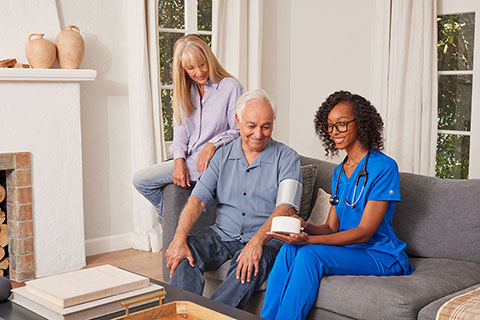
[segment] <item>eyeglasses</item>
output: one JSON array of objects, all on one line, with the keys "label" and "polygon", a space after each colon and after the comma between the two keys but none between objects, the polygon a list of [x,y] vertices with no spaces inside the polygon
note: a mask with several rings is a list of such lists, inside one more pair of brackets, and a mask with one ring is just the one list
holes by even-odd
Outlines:
[{"label": "eyeglasses", "polygon": [[348,129],[348,124],[352,123],[352,122],[356,121],[356,118],[349,121],[346,121],[338,122],[334,124],[328,124],[327,127],[328,132],[331,133],[333,132],[333,128],[335,127],[337,131],[342,133],[347,131]]}]

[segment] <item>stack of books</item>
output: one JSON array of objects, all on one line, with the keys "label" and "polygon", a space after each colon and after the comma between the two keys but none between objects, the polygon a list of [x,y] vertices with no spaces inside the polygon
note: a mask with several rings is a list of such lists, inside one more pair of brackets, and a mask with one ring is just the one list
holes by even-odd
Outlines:
[{"label": "stack of books", "polygon": [[[65,319],[69,320],[80,319],[90,319],[123,310],[121,302],[148,294],[165,291],[163,287],[149,282],[148,278],[126,271],[110,265],[101,266],[42,278],[26,282],[24,287],[13,289],[12,301],[48,319]],[[138,304],[150,303],[148,301],[143,301]]]}]

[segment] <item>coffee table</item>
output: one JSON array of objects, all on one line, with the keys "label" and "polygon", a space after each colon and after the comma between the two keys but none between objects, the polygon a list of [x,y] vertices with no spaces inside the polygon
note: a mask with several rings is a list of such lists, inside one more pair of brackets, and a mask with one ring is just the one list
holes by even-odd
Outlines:
[{"label": "coffee table", "polygon": [[[209,299],[205,297],[197,295],[156,280],[150,279],[150,282],[163,286],[167,293],[163,301],[165,303],[176,301],[190,301],[200,305],[237,319],[247,320],[254,319],[262,319],[256,315],[247,312]],[[0,303],[0,319],[9,320],[44,320],[44,318],[23,307],[9,301]],[[130,313],[148,308],[158,306],[158,299],[150,303],[137,307],[131,308]],[[97,320],[103,320],[112,319],[124,315],[125,311],[120,311],[118,312],[97,318]]]}]

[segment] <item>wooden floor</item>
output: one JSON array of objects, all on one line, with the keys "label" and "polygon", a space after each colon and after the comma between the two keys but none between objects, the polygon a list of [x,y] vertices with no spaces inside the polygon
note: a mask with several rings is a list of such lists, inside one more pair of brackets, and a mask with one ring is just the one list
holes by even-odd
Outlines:
[{"label": "wooden floor", "polygon": [[87,267],[92,267],[105,264],[109,264],[118,267],[158,280],[162,280],[162,252],[155,253],[133,249],[126,249],[124,250],[118,251],[96,255],[87,257],[86,259]]},{"label": "wooden floor", "polygon": [[[91,267],[108,264],[152,278],[158,280],[162,280],[162,272],[161,268],[162,264],[162,252],[156,253],[149,252],[133,249],[126,249],[124,250],[107,253],[86,257],[86,268]],[[24,286],[24,283],[11,282],[14,288]]]}]

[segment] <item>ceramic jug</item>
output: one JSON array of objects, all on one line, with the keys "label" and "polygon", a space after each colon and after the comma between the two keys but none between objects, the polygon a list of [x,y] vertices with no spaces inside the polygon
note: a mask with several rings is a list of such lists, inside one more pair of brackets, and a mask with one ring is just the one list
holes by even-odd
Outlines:
[{"label": "ceramic jug", "polygon": [[[33,68],[42,68],[46,69],[50,68],[55,60],[56,54],[55,46],[52,42],[48,40],[43,38],[44,34],[33,33],[29,36],[29,40],[26,46],[25,51],[26,56],[29,63]],[[31,38],[34,36],[38,37],[34,39]]]},{"label": "ceramic jug", "polygon": [[73,25],[67,25],[65,30],[61,31],[56,38],[57,58],[62,69],[78,69],[80,66],[83,59],[84,53],[84,40],[80,34],[80,30],[77,26]]}]

